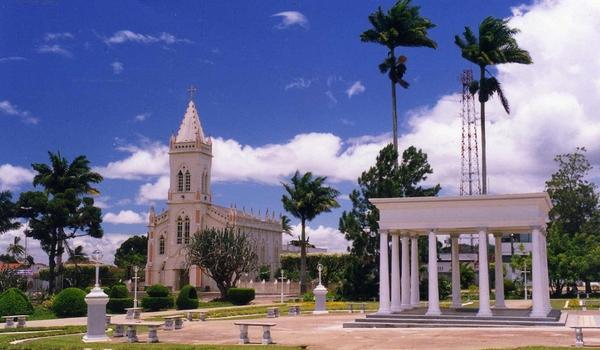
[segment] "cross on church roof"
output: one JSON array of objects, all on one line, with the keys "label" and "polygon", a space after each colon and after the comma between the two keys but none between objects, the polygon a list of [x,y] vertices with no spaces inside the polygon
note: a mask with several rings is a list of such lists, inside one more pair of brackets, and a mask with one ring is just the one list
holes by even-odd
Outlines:
[{"label": "cross on church roof", "polygon": [[194,94],[194,93],[198,91],[197,90],[195,86],[194,85],[190,85],[190,86],[187,90],[189,94],[190,100],[193,100]]}]

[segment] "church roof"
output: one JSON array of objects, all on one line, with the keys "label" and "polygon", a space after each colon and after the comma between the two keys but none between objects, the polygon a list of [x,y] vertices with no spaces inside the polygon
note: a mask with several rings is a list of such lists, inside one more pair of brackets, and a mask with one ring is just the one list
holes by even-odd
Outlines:
[{"label": "church roof", "polygon": [[190,101],[182,121],[178,132],[176,137],[175,142],[191,142],[196,140],[196,135],[199,135],[200,140],[204,141],[204,134],[194,102]]}]

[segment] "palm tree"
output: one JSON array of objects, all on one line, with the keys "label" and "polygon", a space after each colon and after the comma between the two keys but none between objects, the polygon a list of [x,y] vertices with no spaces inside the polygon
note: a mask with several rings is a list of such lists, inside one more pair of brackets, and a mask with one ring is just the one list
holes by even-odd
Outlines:
[{"label": "palm tree", "polygon": [[291,221],[289,217],[285,215],[282,215],[281,218],[282,231],[286,234],[291,236],[292,234],[292,230]]},{"label": "palm tree", "polygon": [[405,89],[409,87],[409,83],[403,79],[406,69],[406,56],[396,57],[395,49],[399,47],[427,47],[436,49],[437,43],[428,37],[428,30],[436,26],[428,19],[420,16],[420,7],[411,5],[409,0],[399,0],[386,14],[380,7],[368,17],[373,28],[364,31],[360,37],[362,42],[373,42],[385,46],[388,50],[387,57],[379,66],[380,72],[388,75],[391,82],[392,96],[393,140],[394,150],[398,152],[397,140],[398,136],[396,97],[396,83]]},{"label": "palm tree", "polygon": [[[478,93],[480,102],[481,124],[482,175],[483,181],[482,193],[487,194],[486,136],[485,131],[485,104],[493,94],[497,93],[506,112],[510,113],[509,104],[501,88],[500,82],[487,70],[488,66],[507,63],[529,64],[533,63],[528,51],[520,48],[514,37],[520,30],[508,27],[508,20],[491,17],[486,17],[479,26],[479,34],[477,38],[469,26],[464,28],[463,37],[455,35],[455,44],[461,49],[462,57],[479,66],[480,70],[480,81],[474,81],[470,87],[471,94]],[[491,76],[486,78],[486,72]]]},{"label": "palm tree", "polygon": [[291,179],[291,183],[283,183],[284,188],[287,193],[282,196],[282,201],[284,209],[296,218],[300,219],[301,225],[301,233],[299,238],[301,255],[300,260],[300,273],[301,293],[307,292],[306,269],[306,248],[309,243],[305,231],[307,221],[311,221],[318,215],[325,212],[330,212],[332,208],[336,208],[340,206],[336,199],[340,192],[335,189],[325,185],[326,177],[320,176],[313,177],[313,173],[309,172],[302,175],[297,171]]},{"label": "palm tree", "polygon": [[21,240],[21,237],[15,236],[12,243],[7,247],[7,253],[12,256],[15,260],[19,261],[21,256],[25,255],[25,250],[24,246],[20,244]]}]

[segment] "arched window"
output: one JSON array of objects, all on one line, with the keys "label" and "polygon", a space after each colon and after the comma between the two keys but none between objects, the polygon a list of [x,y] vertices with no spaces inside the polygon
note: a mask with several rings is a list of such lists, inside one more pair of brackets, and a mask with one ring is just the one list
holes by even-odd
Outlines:
[{"label": "arched window", "polygon": [[165,241],[164,236],[161,236],[159,239],[159,255],[164,255],[165,253]]},{"label": "arched window", "polygon": [[188,192],[191,190],[191,176],[189,171],[186,171],[185,174],[185,191]]},{"label": "arched window", "polygon": [[177,244],[181,244],[182,243],[183,231],[183,224],[182,219],[183,218],[179,217],[177,219],[177,233],[176,237],[177,241]]},{"label": "arched window", "polygon": [[178,173],[178,190],[179,192],[183,192],[184,186],[183,178],[183,174],[181,170]]},{"label": "arched window", "polygon": [[186,216],[185,218],[184,229],[184,242],[185,244],[189,244],[190,238],[190,221],[189,217]]}]

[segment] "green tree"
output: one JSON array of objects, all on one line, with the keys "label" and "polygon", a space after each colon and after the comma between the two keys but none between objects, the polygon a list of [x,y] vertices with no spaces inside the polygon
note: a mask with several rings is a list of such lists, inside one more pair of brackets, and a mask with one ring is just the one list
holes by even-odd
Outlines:
[{"label": "green tree", "polygon": [[62,256],[66,242],[74,238],[88,235],[99,239],[103,236],[101,210],[95,206],[92,196],[99,193],[97,189],[91,186],[102,181],[102,176],[92,171],[86,156],[78,156],[70,163],[58,153],[49,152],[50,164],[36,163],[31,165],[37,173],[34,178],[33,185],[43,187],[42,191],[30,191],[21,193],[18,206],[24,208],[20,214],[29,220],[28,228],[24,231],[26,235],[40,241],[41,247],[49,256],[49,293],[55,292],[56,267],[61,268]]},{"label": "green tree", "polygon": [[10,243],[7,248],[7,253],[12,256],[15,260],[19,261],[25,254],[25,248],[24,246],[20,244],[21,240],[21,237],[15,236],[13,239],[13,243]]},{"label": "green tree", "polygon": [[258,259],[253,243],[246,234],[232,227],[227,227],[221,230],[213,228],[203,230],[193,235],[187,249],[187,262],[191,265],[196,265],[201,267],[207,274],[211,278],[215,281],[223,299],[227,298],[227,292],[230,288],[235,287],[241,276],[245,273],[249,273],[255,270]]},{"label": "green tree", "polygon": [[68,253],[69,257],[67,261],[69,263],[79,264],[80,263],[87,263],[90,261],[88,256],[85,252],[83,246],[79,245],[74,248],[76,249],[71,249],[67,246]]},{"label": "green tree", "polygon": [[436,49],[437,43],[428,37],[428,31],[436,26],[430,20],[420,15],[420,7],[411,5],[411,0],[399,0],[386,13],[380,7],[367,18],[373,27],[361,33],[360,38],[362,42],[376,43],[386,47],[388,51],[386,59],[379,65],[379,69],[382,74],[388,74],[391,84],[392,99],[393,139],[394,151],[399,152],[397,143],[398,133],[396,90],[396,83],[405,89],[409,87],[409,83],[403,78],[407,68],[405,56],[396,56],[396,49],[400,47],[426,47]]},{"label": "green tree", "polygon": [[[379,244],[378,227],[379,213],[376,207],[369,202],[369,198],[437,196],[441,188],[439,184],[431,187],[424,187],[423,183],[433,171],[427,159],[427,154],[412,146],[403,151],[400,164],[396,167],[398,155],[391,144],[381,150],[373,167],[363,173],[358,180],[359,189],[353,190],[350,196],[352,204],[352,209],[343,213],[339,221],[339,229],[351,243],[349,251],[356,259],[356,263],[349,267],[345,273],[342,289],[342,293],[345,298],[355,298],[368,299],[377,296]],[[360,281],[369,287],[365,288],[354,281]],[[421,243],[420,248],[426,249],[426,245]]]},{"label": "green tree", "polygon": [[291,222],[290,218],[285,215],[282,215],[281,218],[281,224],[283,233],[284,233],[291,236],[293,228],[292,230]]},{"label": "green tree", "polygon": [[[487,173],[485,119],[485,104],[493,94],[497,93],[506,112],[510,112],[509,104],[501,88],[500,82],[490,73],[487,67],[507,63],[532,64],[532,60],[528,52],[520,48],[515,38],[519,30],[508,26],[508,20],[491,17],[486,17],[479,26],[479,33],[477,37],[469,26],[464,28],[463,37],[455,35],[455,44],[460,48],[462,57],[478,66],[480,73],[480,81],[473,81],[470,90],[472,94],[478,93],[480,105],[481,125],[482,176],[483,180],[482,193],[487,195]],[[486,71],[491,76],[486,78]]]},{"label": "green tree", "polygon": [[16,204],[12,200],[12,195],[10,191],[0,191],[0,234],[1,234],[10,230],[14,230],[20,228],[20,223],[14,220],[18,217],[18,212]]},{"label": "green tree", "polygon": [[282,196],[282,201],[284,209],[296,218],[300,219],[301,227],[301,233],[299,239],[301,258],[300,278],[301,290],[301,294],[304,294],[308,289],[306,274],[306,249],[308,244],[308,238],[306,235],[306,222],[312,220],[321,213],[330,212],[332,208],[336,208],[340,206],[336,199],[340,192],[335,189],[325,185],[326,177],[320,176],[313,177],[313,173],[309,172],[302,175],[298,170],[291,179],[291,183],[283,183],[283,187],[287,193]]},{"label": "green tree", "polygon": [[123,242],[116,251],[115,255],[114,264],[126,271],[126,278],[131,278],[133,274],[133,267],[135,266],[144,269],[147,261],[147,237],[144,235],[134,235]]}]

